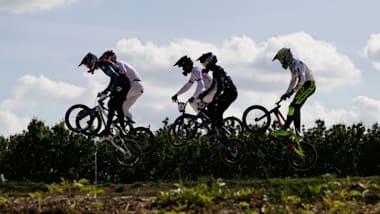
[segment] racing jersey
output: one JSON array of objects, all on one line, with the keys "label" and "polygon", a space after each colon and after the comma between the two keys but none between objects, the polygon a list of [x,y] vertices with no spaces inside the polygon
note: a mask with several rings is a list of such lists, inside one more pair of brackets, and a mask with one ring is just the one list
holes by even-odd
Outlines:
[{"label": "racing jersey", "polygon": [[213,71],[212,77],[213,80],[211,85],[204,93],[205,95],[209,94],[212,89],[216,83],[216,91],[215,96],[219,96],[222,93],[227,90],[236,90],[236,88],[231,78],[227,74],[222,67],[218,65],[215,65],[211,67],[210,70]]},{"label": "racing jersey", "polygon": [[314,78],[312,72],[305,63],[304,64],[301,60],[295,59],[294,58],[292,62],[289,66],[289,69],[291,73],[291,79],[286,93],[288,93],[292,91],[295,87],[297,85],[301,86],[307,81],[314,81]]},{"label": "racing jersey", "polygon": [[111,93],[115,92],[119,92],[118,87],[122,87],[124,89],[129,90],[130,86],[128,79],[120,69],[114,64],[110,62],[101,60],[97,62],[98,67],[108,76],[110,77],[110,81],[105,91],[107,90],[111,92]]},{"label": "racing jersey", "polygon": [[116,61],[117,66],[125,73],[128,78],[130,82],[135,81],[140,81],[142,80],[139,73],[137,72],[135,68],[126,62],[124,61],[118,61],[120,60]]},{"label": "racing jersey", "polygon": [[207,89],[211,87],[212,82],[212,78],[210,74],[209,75],[207,71],[202,70],[202,80],[204,84],[204,88]]},{"label": "racing jersey", "polygon": [[197,84],[196,89],[193,94],[192,97],[197,98],[198,96],[202,91],[204,87],[201,76],[201,72],[199,68],[195,66],[192,69],[190,77],[190,79],[180,88],[176,94],[179,95],[183,94],[184,93],[189,90],[194,82],[198,83]]}]

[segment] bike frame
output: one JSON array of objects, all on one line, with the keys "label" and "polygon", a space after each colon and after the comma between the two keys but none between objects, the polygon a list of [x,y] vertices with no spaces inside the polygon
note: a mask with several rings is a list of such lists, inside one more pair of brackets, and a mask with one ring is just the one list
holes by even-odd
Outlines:
[{"label": "bike frame", "polygon": [[[198,114],[200,113],[203,112],[204,108],[200,108],[202,109],[199,109],[199,113],[197,114],[196,115],[190,114],[188,115],[191,115],[202,120],[202,122],[201,124],[197,122],[197,128],[207,128],[205,129],[209,130],[209,127],[205,126],[205,121],[210,122],[209,118],[205,117],[204,114]],[[188,113],[186,113],[186,108],[188,104],[188,101],[184,102],[176,101],[177,105],[178,105],[178,109],[181,114],[180,116],[181,116]],[[206,107],[207,105],[207,104],[202,102]],[[184,105],[182,106],[180,108],[180,105]]]},{"label": "bike frame", "polygon": [[[277,107],[275,107],[269,111],[269,114],[272,114],[272,112],[275,116],[280,128],[282,129],[286,120],[285,118],[279,109],[280,109],[281,105],[279,104],[283,101],[281,100],[275,103]],[[293,151],[296,150],[296,146],[294,145],[293,140],[292,142],[288,136],[284,138],[286,139],[285,141],[287,144]]]}]

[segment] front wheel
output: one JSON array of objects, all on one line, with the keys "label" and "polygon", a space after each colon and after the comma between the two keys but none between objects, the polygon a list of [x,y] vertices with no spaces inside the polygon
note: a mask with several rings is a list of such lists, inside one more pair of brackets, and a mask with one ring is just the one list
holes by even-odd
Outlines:
[{"label": "front wheel", "polygon": [[77,127],[76,123],[79,112],[83,111],[84,110],[90,110],[88,109],[90,108],[85,105],[81,104],[77,104],[68,108],[68,109],[65,114],[65,123],[67,127],[67,128],[74,132],[80,133],[81,131],[81,129]]},{"label": "front wheel", "polygon": [[113,139],[114,144],[114,157],[113,157],[118,164],[123,166],[130,167],[131,167],[137,164],[142,158],[142,151],[140,147],[135,141],[128,139],[123,138],[120,136],[118,136]]},{"label": "front wheel", "polygon": [[174,121],[174,122],[172,126],[172,131],[175,138],[180,141],[186,141],[191,139],[194,138],[197,132],[197,124],[195,116],[188,114],[184,114],[180,116]]},{"label": "front wheel", "polygon": [[244,125],[247,130],[253,133],[263,132],[267,130],[269,128],[271,120],[270,114],[266,108],[262,106],[258,105],[254,105],[249,107],[243,112],[242,121]]},{"label": "front wheel", "polygon": [[300,142],[299,146],[300,148],[295,147],[295,149],[292,149],[289,154],[288,159],[290,165],[294,168],[299,171],[306,171],[311,169],[316,163],[318,156],[317,150],[315,148],[312,144],[305,142]]},{"label": "front wheel", "polygon": [[245,145],[241,140],[235,138],[232,138],[220,143],[220,150],[219,155],[224,164],[231,167],[237,167],[241,165],[245,159],[247,155],[247,149]]}]

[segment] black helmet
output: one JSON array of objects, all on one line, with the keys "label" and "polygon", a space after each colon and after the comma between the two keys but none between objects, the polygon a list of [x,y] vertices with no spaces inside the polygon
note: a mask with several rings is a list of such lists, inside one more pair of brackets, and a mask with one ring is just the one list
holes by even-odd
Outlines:
[{"label": "black helmet", "polygon": [[188,73],[191,73],[193,66],[193,62],[191,58],[185,55],[186,56],[181,57],[173,66],[177,66],[182,67],[183,71],[183,75],[186,76],[187,76]]},{"label": "black helmet", "polygon": [[98,58],[93,54],[89,52],[82,60],[80,64],[77,66],[80,66],[84,64],[88,66],[90,70],[87,72],[93,73],[94,69],[95,71],[97,60],[98,62]]},{"label": "black helmet", "polygon": [[208,65],[213,65],[217,63],[217,58],[212,52],[209,52],[205,53],[196,60],[199,60],[201,64],[202,64],[206,67],[210,66]]},{"label": "black helmet", "polygon": [[190,57],[189,57],[185,55],[185,56],[182,57],[172,66],[186,67],[184,66],[191,65],[191,67],[193,66],[193,62]]},{"label": "black helmet", "polygon": [[104,52],[100,58],[101,59],[105,58],[105,57],[109,58],[107,57],[111,57],[111,61],[114,62],[116,62],[117,58],[115,52],[112,50],[108,50]]}]

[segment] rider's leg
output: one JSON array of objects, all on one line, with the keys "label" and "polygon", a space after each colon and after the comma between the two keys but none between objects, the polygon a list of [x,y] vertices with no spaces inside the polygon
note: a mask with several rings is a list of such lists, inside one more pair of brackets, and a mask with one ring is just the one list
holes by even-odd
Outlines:
[{"label": "rider's leg", "polygon": [[143,87],[140,82],[138,82],[134,81],[131,85],[131,87],[126,96],[126,100],[123,104],[123,109],[125,117],[126,116],[131,120],[133,120],[132,115],[132,114],[130,111],[131,106],[132,106],[143,93]]},{"label": "rider's leg", "polygon": [[105,129],[98,135],[102,136],[106,136],[110,134],[110,127],[112,123],[113,118],[115,114],[116,108],[117,108],[116,105],[115,97],[111,96],[109,101],[108,104],[108,109],[109,109],[107,117],[107,121],[105,125]]},{"label": "rider's leg", "polygon": [[224,113],[228,108],[236,99],[238,95],[237,90],[234,88],[229,88],[231,89],[227,89],[218,97],[217,101],[216,114],[217,115],[216,120],[216,125],[219,130],[224,124],[223,115]]},{"label": "rider's leg", "polygon": [[194,99],[194,101],[189,103],[195,113],[198,113],[199,111],[198,107],[201,102],[201,100],[199,99]]},{"label": "rider's leg", "polygon": [[289,106],[289,110],[288,113],[287,118],[283,127],[283,130],[278,130],[273,134],[278,135],[286,135],[284,131],[288,129],[293,121],[294,121],[294,123],[297,135],[301,133],[300,125],[301,127],[301,108],[306,101],[308,97],[312,95],[315,91],[316,87],[314,81],[306,81],[304,85],[301,88],[296,94],[293,100]]},{"label": "rider's leg", "polygon": [[216,101],[212,101],[212,102],[208,104],[207,109],[208,115],[210,119],[211,127],[210,133],[207,134],[210,135],[214,133],[215,133],[216,122],[217,118],[216,109],[217,111],[216,107],[217,103]]}]

